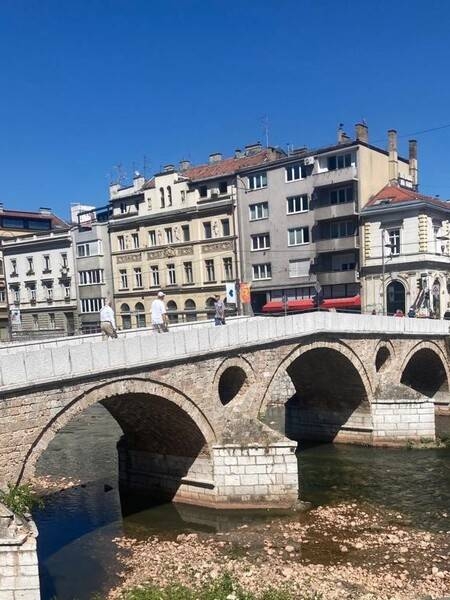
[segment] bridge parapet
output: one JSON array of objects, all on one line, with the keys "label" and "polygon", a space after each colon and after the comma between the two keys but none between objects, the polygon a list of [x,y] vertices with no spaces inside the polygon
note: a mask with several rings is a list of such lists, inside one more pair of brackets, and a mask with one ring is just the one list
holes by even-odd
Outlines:
[{"label": "bridge parapet", "polygon": [[270,344],[285,340],[299,340],[303,337],[323,332],[335,334],[354,334],[433,337],[444,337],[448,335],[448,325],[446,321],[385,317],[366,315],[352,315],[328,312],[317,312],[300,315],[291,315],[284,317],[258,317],[233,321],[225,326],[217,327],[206,324],[199,327],[175,328],[167,334],[158,334],[148,330],[135,332],[120,337],[116,340],[102,341],[101,336],[89,336],[87,340],[61,340],[41,343],[37,349],[32,345],[18,348],[13,352],[0,352],[0,390],[19,389],[47,382],[62,381],[134,367],[163,364],[195,357]]}]

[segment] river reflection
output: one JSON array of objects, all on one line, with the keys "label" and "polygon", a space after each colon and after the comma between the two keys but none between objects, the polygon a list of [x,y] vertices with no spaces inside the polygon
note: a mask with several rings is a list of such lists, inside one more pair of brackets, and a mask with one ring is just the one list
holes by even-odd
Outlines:
[{"label": "river reflection", "polygon": [[[38,546],[42,584],[42,599],[89,600],[95,592],[107,591],[117,580],[116,548],[111,540],[123,534],[136,538],[144,538],[152,533],[168,539],[182,532],[223,530],[250,520],[273,517],[268,511],[246,512],[214,511],[187,506],[163,505],[142,511],[132,498],[127,501],[123,518],[117,486],[117,461],[116,444],[121,434],[120,428],[104,408],[95,405],[74,420],[56,436],[38,463],[37,474],[71,478],[85,482],[85,486],[54,493],[47,499],[45,508],[35,514],[39,533]],[[380,449],[326,444],[306,447],[300,450],[299,457],[302,498],[316,505],[352,500],[363,501],[401,511],[416,525],[433,529],[450,530],[447,514],[450,506],[450,449],[426,450]]]}]

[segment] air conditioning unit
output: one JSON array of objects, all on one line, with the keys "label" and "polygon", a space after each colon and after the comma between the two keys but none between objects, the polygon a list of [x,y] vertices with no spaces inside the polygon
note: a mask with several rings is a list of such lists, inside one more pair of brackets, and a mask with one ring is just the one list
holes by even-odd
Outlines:
[{"label": "air conditioning unit", "polygon": [[303,160],[304,165],[313,165],[315,161],[315,160],[314,156],[308,156],[310,157],[305,157]]}]

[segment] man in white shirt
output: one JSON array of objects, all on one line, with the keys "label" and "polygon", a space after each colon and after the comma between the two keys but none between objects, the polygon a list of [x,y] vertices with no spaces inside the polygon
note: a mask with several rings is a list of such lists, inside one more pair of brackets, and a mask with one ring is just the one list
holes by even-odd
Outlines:
[{"label": "man in white shirt", "polygon": [[166,309],[164,302],[164,298],[165,294],[161,291],[159,291],[156,299],[152,303],[151,309],[152,319],[153,328],[159,333],[168,331],[168,321]]},{"label": "man in white shirt", "polygon": [[100,312],[100,327],[103,335],[103,339],[111,337],[112,338],[117,338],[116,325],[115,320],[114,313],[110,305],[111,301],[106,299],[105,303]]}]

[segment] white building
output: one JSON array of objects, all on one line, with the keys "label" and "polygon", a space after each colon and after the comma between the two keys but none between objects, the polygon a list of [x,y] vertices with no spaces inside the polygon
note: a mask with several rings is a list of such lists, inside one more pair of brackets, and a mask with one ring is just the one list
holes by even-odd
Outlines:
[{"label": "white building", "polygon": [[362,311],[392,314],[399,310],[406,314],[412,308],[417,316],[442,318],[449,302],[450,276],[450,226],[450,202],[420,194],[410,187],[406,187],[391,182],[373,197],[362,211],[361,258],[362,262],[361,275],[363,298]]},{"label": "white building", "polygon": [[75,266],[72,239],[70,229],[66,224],[66,228],[26,235],[22,235],[3,241],[3,250],[8,299],[12,315],[11,323],[13,334],[17,337],[44,337],[52,335],[73,335],[78,329],[77,304],[77,288],[74,276]]}]

